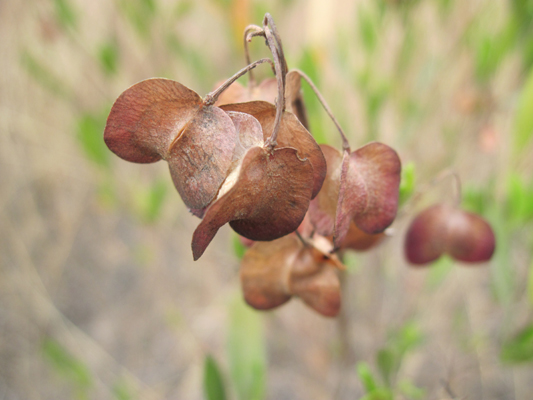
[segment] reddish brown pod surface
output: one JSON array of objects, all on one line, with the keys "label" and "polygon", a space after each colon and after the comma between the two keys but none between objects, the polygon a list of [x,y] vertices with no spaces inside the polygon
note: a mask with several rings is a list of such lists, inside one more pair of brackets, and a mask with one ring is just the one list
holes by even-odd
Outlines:
[{"label": "reddish brown pod surface", "polygon": [[373,142],[351,153],[346,151],[342,154],[332,147],[325,145],[320,145],[327,161],[327,172],[322,191],[311,203],[309,212],[311,221],[316,228],[318,233],[325,236],[333,235],[334,244],[336,248],[341,248],[352,221],[362,231],[369,234],[377,234],[386,229],[393,221],[396,215],[398,203],[401,163],[397,153],[391,148],[381,143]]},{"label": "reddish brown pod surface", "polygon": [[[341,265],[337,258],[320,249],[311,242],[305,246],[296,235],[292,234],[271,242],[257,242],[248,250],[243,258],[241,266],[241,281],[246,302],[251,306],[257,309],[266,310],[277,307],[285,303],[293,296],[298,296],[309,306],[322,315],[332,317],[338,314],[341,302],[340,285],[336,270]],[[328,240],[322,238],[318,240]]]},{"label": "reddish brown pod surface", "polygon": [[137,83],[122,93],[115,102],[109,115],[104,133],[104,139],[110,150],[125,160],[140,163],[152,163],[164,158],[168,163],[173,181],[185,204],[191,209],[201,209],[206,207],[215,197],[231,166],[238,133],[230,117],[218,107],[206,105],[198,94],[179,83],[168,79],[153,78]]},{"label": "reddish brown pod surface", "polygon": [[484,219],[477,215],[445,204],[437,204],[421,212],[412,222],[408,230],[405,241],[405,255],[410,263],[418,265],[426,264],[436,260],[445,253],[458,260],[469,263],[474,263],[487,261],[492,257],[495,247],[495,238],[492,228]]}]

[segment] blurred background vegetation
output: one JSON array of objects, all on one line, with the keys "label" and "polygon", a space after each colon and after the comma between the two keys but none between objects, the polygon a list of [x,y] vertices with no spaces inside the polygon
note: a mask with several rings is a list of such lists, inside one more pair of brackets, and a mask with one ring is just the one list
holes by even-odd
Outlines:
[{"label": "blurred background vegetation", "polygon": [[[124,0],[83,2],[78,0],[0,1],[0,313],[0,398],[5,399],[238,399],[529,399],[533,390],[533,6],[531,0],[274,0]],[[156,76],[175,79],[204,96],[218,82],[243,67],[242,30],[250,23],[260,24],[265,11],[273,15],[284,43],[289,66],[303,69],[319,87],[356,148],[374,139],[394,147],[403,159],[402,208],[389,239],[370,253],[347,253],[342,316],[334,320],[322,318],[296,300],[274,312],[254,312],[243,304],[238,277],[239,249],[230,230],[224,227],[201,260],[193,264],[189,240],[198,220],[189,214],[173,188],[165,162],[141,166],[123,162],[108,151],[101,137],[112,102],[123,90],[140,80]],[[446,168],[458,172],[463,182],[463,206],[484,216],[496,230],[497,252],[490,263],[468,267],[444,257],[428,268],[410,268],[403,257],[402,240],[407,224],[419,208],[437,201],[453,202],[453,182],[445,180],[425,191],[419,203],[408,200]],[[337,133],[304,83],[312,132],[318,141],[338,145]],[[269,54],[260,39],[250,45],[254,59]],[[269,77],[268,67],[258,67],[257,74]]]}]

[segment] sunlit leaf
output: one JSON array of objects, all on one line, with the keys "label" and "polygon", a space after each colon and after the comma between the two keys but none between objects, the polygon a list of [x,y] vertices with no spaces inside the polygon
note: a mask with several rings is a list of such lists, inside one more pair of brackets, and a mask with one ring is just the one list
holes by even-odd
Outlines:
[{"label": "sunlit leaf", "polygon": [[514,135],[514,145],[515,153],[519,154],[524,149],[529,145],[533,134],[533,108],[533,67],[529,73],[521,92],[518,103],[515,115],[513,131]]},{"label": "sunlit leaf", "polygon": [[501,356],[502,361],[513,364],[529,362],[533,361],[533,325],[529,325],[524,328],[515,336],[504,343],[502,347],[500,356]]},{"label": "sunlit leaf", "polygon": [[203,379],[204,395],[206,400],[224,400],[227,398],[226,395],[224,381],[222,377],[222,374],[218,365],[213,357],[207,354],[204,361],[204,375]]},{"label": "sunlit leaf", "polygon": [[266,372],[266,354],[263,322],[261,314],[255,311],[245,304],[243,300],[239,297],[234,299],[230,304],[229,313],[228,352],[231,378],[236,391],[238,400],[262,400],[265,396]]}]

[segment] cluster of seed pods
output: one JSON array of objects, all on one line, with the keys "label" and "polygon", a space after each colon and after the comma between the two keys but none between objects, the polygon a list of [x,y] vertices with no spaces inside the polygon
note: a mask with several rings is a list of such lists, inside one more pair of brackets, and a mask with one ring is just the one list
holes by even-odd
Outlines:
[{"label": "cluster of seed pods", "polygon": [[[365,250],[379,243],[385,230],[393,221],[397,213],[401,165],[397,152],[385,144],[373,142],[352,152],[341,128],[332,116],[343,139],[342,152],[328,145],[318,145],[308,130],[306,111],[301,92],[301,79],[307,80],[331,116],[327,106],[304,72],[287,70],[280,39],[271,16],[266,14],[262,27],[251,25],[244,34],[248,42],[255,36],[264,37],[273,57],[252,62],[203,98],[179,82],[157,78],[139,82],[122,93],[113,105],[105,128],[104,139],[110,150],[125,160],[138,163],[148,163],[167,160],[174,185],[189,211],[201,220],[192,237],[193,258],[199,259],[220,228],[226,223],[251,245],[241,263],[241,278],[245,300],[256,309],[270,309],[285,303],[293,296],[298,296],[308,305],[325,316],[335,316],[340,310],[340,285],[337,271],[343,267],[336,253],[349,249]],[[436,227],[440,218],[430,215],[416,225],[406,247],[408,258],[415,261],[430,261],[443,252],[462,252],[456,245],[443,244],[437,251],[425,243],[426,226]],[[251,78],[249,88],[241,85],[235,80],[265,61],[272,63],[276,76],[257,85]],[[475,252],[462,258],[475,259],[479,252]]]}]

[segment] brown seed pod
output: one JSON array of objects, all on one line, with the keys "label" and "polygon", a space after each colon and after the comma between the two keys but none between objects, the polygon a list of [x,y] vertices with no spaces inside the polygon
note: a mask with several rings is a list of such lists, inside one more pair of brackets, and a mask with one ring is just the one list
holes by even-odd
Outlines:
[{"label": "brown seed pod", "polygon": [[436,260],[445,253],[460,261],[471,263],[488,261],[492,257],[495,247],[495,237],[492,229],[488,223],[479,216],[445,204],[437,204],[421,212],[412,222],[408,230],[405,241],[405,254],[409,262],[418,265],[426,264]]},{"label": "brown seed pod", "polygon": [[218,107],[205,105],[199,95],[178,82],[166,79],[154,78],[137,83],[122,93],[115,102],[109,115],[104,133],[104,139],[109,148],[120,157],[128,161],[140,163],[149,163],[164,159],[168,162],[173,181],[185,204],[192,209],[201,209],[206,207],[215,197],[230,168],[238,134],[230,117]]},{"label": "brown seed pod", "polygon": [[293,148],[281,148],[271,150],[253,146],[246,154],[240,166],[227,178],[233,181],[228,186],[221,189],[222,195],[207,208],[203,219],[193,234],[192,246],[194,259],[198,259],[203,253],[220,227],[228,222],[237,233],[251,240],[267,241],[279,238],[296,230],[302,221],[308,208],[313,184],[313,169],[309,160],[301,160]]},{"label": "brown seed pod", "polygon": [[343,242],[352,221],[364,232],[370,234],[380,233],[390,225],[395,217],[398,203],[401,163],[397,153],[390,147],[380,143],[373,142],[351,153],[346,151],[342,154],[332,147],[325,145],[320,145],[328,163],[326,178],[321,192],[311,203],[309,212],[311,220],[320,235],[329,236],[333,235],[335,248],[343,247]]},{"label": "brown seed pod", "polygon": [[[308,159],[313,167],[312,199],[316,196],[320,190],[326,174],[326,162],[319,146],[311,135],[292,113],[283,111],[280,128],[277,138],[277,148],[291,147],[297,150],[298,156],[301,160]],[[236,111],[246,113],[251,115],[258,120],[262,128],[265,141],[270,137],[274,127],[276,112],[276,108],[273,104],[262,101],[254,101],[250,102],[224,105],[220,108],[226,111]]]},{"label": "brown seed pod", "polygon": [[349,249],[357,251],[365,251],[370,249],[380,244],[385,237],[385,233],[369,234],[364,232],[357,227],[353,221],[351,221],[348,232],[344,239],[342,243],[341,249]]},{"label": "brown seed pod", "polygon": [[[286,302],[294,295],[298,296],[308,305],[321,314],[327,316],[336,316],[340,309],[340,284],[335,270],[340,264],[336,256],[327,254],[320,250],[312,243],[305,245],[300,241],[296,235],[292,234],[270,242],[256,242],[244,255],[241,266],[241,280],[245,299],[248,304],[257,309],[265,310],[274,308]],[[320,239],[328,242],[325,238]]]}]

